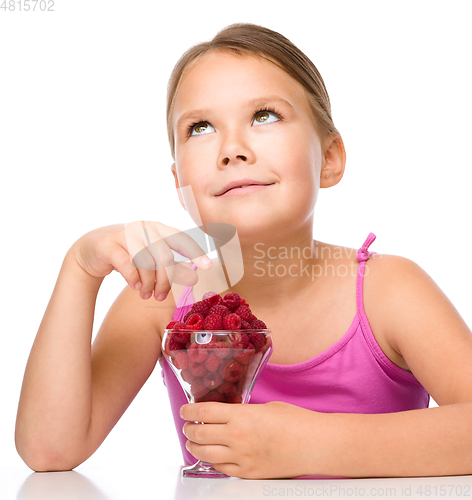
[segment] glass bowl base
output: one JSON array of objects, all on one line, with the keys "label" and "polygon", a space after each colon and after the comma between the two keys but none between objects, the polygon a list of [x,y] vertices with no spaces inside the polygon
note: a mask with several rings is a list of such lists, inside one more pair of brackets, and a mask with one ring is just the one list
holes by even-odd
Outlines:
[{"label": "glass bowl base", "polygon": [[183,477],[190,478],[227,478],[231,477],[213,468],[212,464],[203,461],[199,461],[192,466],[184,467],[181,472]]}]

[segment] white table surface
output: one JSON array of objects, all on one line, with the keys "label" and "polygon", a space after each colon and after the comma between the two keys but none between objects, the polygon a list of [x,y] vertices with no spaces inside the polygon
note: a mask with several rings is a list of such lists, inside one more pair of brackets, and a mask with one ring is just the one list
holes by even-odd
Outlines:
[{"label": "white table surface", "polygon": [[332,480],[327,479],[267,480],[215,479],[182,479],[180,473],[180,467],[167,466],[158,468],[148,465],[131,467],[81,466],[71,472],[34,473],[26,467],[0,467],[0,500],[125,500],[179,500],[208,499],[222,500],[241,499],[246,500],[268,498],[361,498],[367,497],[394,498],[415,498],[426,500],[433,498],[455,498],[472,499],[472,476],[421,478],[383,478]]}]

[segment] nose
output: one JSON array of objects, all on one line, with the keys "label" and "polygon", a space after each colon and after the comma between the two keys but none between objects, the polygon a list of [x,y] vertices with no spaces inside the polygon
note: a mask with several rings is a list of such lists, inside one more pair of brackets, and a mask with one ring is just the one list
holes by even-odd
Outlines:
[{"label": "nose", "polygon": [[218,167],[225,167],[231,164],[235,164],[241,161],[248,163],[255,163],[255,155],[253,151],[249,146],[247,138],[244,134],[235,132],[227,135],[222,138],[218,160]]},{"label": "nose", "polygon": [[[228,157],[224,157],[222,161],[223,165],[228,165],[230,161],[230,158]],[[247,157],[243,155],[236,155],[236,159],[241,159],[243,161],[247,161]]]}]

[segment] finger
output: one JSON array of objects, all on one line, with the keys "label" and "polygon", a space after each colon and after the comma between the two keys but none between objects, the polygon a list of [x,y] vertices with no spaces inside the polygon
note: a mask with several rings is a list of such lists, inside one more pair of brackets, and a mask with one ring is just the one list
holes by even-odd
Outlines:
[{"label": "finger", "polygon": [[212,264],[211,259],[207,256],[204,250],[186,233],[160,223],[159,224],[159,232],[170,248],[191,260],[198,268],[207,270]]},{"label": "finger", "polygon": [[180,410],[180,416],[186,421],[221,424],[228,423],[231,415],[237,410],[238,405],[234,405],[217,402],[206,402],[202,403],[194,403],[183,405]]},{"label": "finger", "polygon": [[153,292],[156,298],[160,295],[166,296],[170,290],[173,278],[174,256],[167,244],[159,234],[157,224],[148,224],[147,227],[143,220],[125,225],[125,235],[128,248],[132,257],[133,263],[137,268],[142,279],[143,286],[141,287],[140,294],[142,298],[148,298]]},{"label": "finger", "polygon": [[124,278],[131,288],[136,289],[140,288],[136,286],[141,280],[140,276],[136,268],[132,263],[130,257],[128,253],[124,248],[119,245],[116,245],[116,248],[114,248],[110,255],[110,262],[113,266]]},{"label": "finger", "polygon": [[197,272],[191,268],[192,263],[184,262],[176,262],[174,266],[173,273],[173,283],[178,284],[184,286],[188,286],[193,287],[198,281],[199,277]]},{"label": "finger", "polygon": [[[141,298],[150,298],[156,286],[157,274],[160,272],[156,270],[157,265],[154,256],[150,253],[148,248],[144,248],[139,252],[138,256],[133,259],[134,264],[138,269],[142,284],[140,291]],[[160,278],[161,284],[166,282],[165,271],[161,271]]]},{"label": "finger", "polygon": [[183,429],[183,433],[190,441],[204,445],[223,445],[227,446],[229,444],[227,438],[227,428],[226,424],[204,424],[189,422],[185,422]]},{"label": "finger", "polygon": [[164,300],[169,292],[173,282],[174,267],[175,263],[174,259],[174,255],[164,239],[159,233],[157,223],[152,224],[142,221],[143,228],[146,238],[146,244],[145,248],[152,258],[152,269],[155,269],[153,287],[154,297],[159,300]]},{"label": "finger", "polygon": [[241,466],[235,463],[212,463],[213,467],[218,471],[229,476],[236,477],[243,477],[242,475],[242,471]]},{"label": "finger", "polygon": [[[156,263],[156,279],[154,291],[155,298],[162,294],[161,301],[166,297],[174,283],[186,286],[194,286],[198,281],[198,274],[192,269],[190,263],[176,262],[174,259],[174,255],[165,238],[160,238],[150,244],[146,248]],[[151,237],[155,237],[158,233],[155,232],[155,227],[151,227],[148,233]]]},{"label": "finger", "polygon": [[171,288],[173,282],[174,268],[174,255],[164,240],[160,240],[153,243],[147,247],[156,264],[155,268],[156,270],[155,274],[154,295],[157,298],[160,294],[167,295]]},{"label": "finger", "polygon": [[142,221],[135,221],[133,222],[124,224],[124,232],[121,236],[122,241],[120,243],[123,247],[127,248],[129,255],[133,258],[148,244],[147,241]]},{"label": "finger", "polygon": [[143,226],[141,221],[124,224],[124,234],[122,233],[120,240],[120,244],[127,249],[132,266],[134,266],[139,276],[139,279],[142,284],[139,289],[141,298],[150,298],[154,289],[156,278],[156,262],[146,246],[146,239],[143,232]]},{"label": "finger", "polygon": [[231,450],[227,446],[215,445],[202,445],[195,443],[191,441],[187,441],[186,446],[187,450],[196,458],[203,461],[211,463],[226,463],[232,461],[232,454]]},{"label": "finger", "polygon": [[171,247],[186,256],[199,255],[194,261],[195,265],[204,269],[211,267],[211,263],[209,259],[209,265],[204,262],[205,254],[199,245],[188,235],[176,229],[157,222],[140,221],[125,224],[124,239],[123,245],[127,246],[133,264],[138,270],[142,283],[140,294],[142,298],[147,297],[153,292],[156,299],[160,296],[160,300],[164,299],[169,292],[174,282],[186,286],[194,286],[198,281],[198,274],[189,267],[184,266],[188,263],[175,262]]}]

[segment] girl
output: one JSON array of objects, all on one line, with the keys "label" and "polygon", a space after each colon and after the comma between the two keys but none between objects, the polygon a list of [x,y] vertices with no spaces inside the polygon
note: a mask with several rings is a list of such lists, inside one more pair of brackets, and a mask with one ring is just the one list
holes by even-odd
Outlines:
[{"label": "girl", "polygon": [[[53,293],[28,359],[18,411],[15,440],[19,454],[36,471],[70,470],[84,461],[97,449],[139,391],[161,357],[161,342],[165,326],[173,319],[182,319],[192,303],[217,285],[222,295],[235,291],[246,299],[255,315],[265,321],[272,333],[274,352],[255,387],[250,405],[203,403],[188,405],[166,361],[162,367],[186,464],[201,458],[228,475],[244,478],[272,478],[317,475],[353,477],[458,475],[472,473],[472,333],[445,295],[419,266],[405,258],[368,251],[376,236],[371,233],[359,250],[313,240],[314,210],[319,189],[337,185],[346,168],[343,141],[332,120],[329,99],[322,79],[312,62],[284,36],[256,25],[238,24],[224,29],[210,42],[197,45],[184,54],[173,71],[168,88],[168,133],[174,161],[172,172],[182,205],[207,233],[211,223],[231,224],[237,230],[244,276],[224,287],[216,272],[220,260],[207,263],[205,252],[190,236],[156,221],[99,228],[79,238],[67,252]],[[90,349],[95,299],[103,279],[115,269],[122,274],[129,286],[116,298]],[[193,263],[174,265],[172,249],[190,258]],[[232,259],[225,258],[223,269],[229,275]],[[439,405],[428,409],[430,394]],[[145,306],[152,295],[158,307]]]}]

